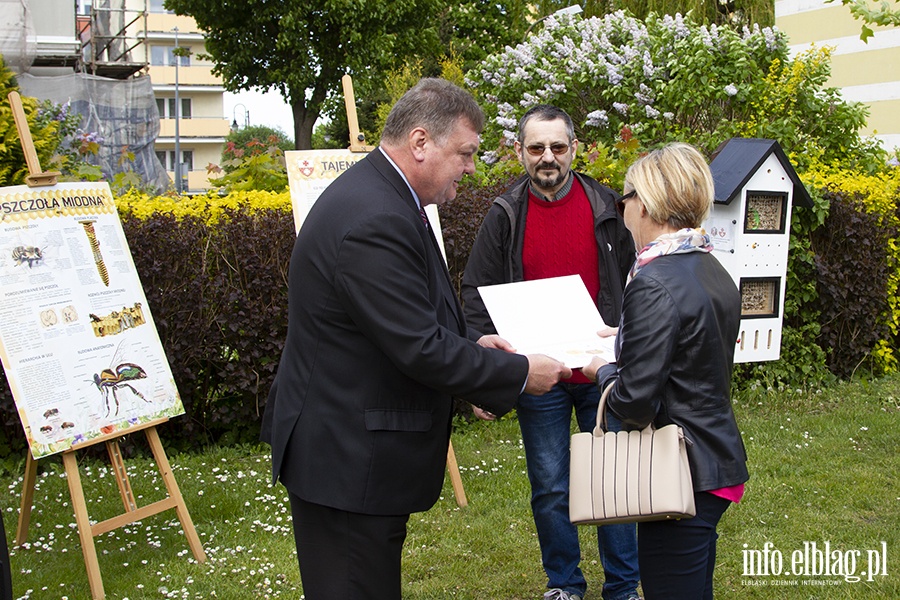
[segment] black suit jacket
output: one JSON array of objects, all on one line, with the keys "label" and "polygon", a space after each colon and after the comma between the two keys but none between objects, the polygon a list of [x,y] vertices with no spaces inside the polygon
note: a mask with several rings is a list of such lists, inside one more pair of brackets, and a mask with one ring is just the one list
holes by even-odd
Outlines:
[{"label": "black suit jacket", "polygon": [[469,339],[467,326],[434,237],[423,223],[408,185],[378,149],[331,183],[311,209],[294,245],[289,274],[289,324],[284,350],[264,416],[263,439],[272,445],[273,473],[292,493],[310,502],[365,514],[394,515],[426,510],[436,502],[442,486],[451,424],[452,397],[457,395],[500,415],[512,408],[528,373],[526,357],[482,348]]}]

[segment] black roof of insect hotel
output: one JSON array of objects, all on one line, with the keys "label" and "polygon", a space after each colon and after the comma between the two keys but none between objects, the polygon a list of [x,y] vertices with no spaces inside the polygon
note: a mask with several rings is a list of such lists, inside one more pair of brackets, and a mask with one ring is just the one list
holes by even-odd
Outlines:
[{"label": "black roof of insect hotel", "polygon": [[715,185],[715,203],[729,205],[771,153],[774,153],[793,183],[793,202],[795,206],[813,207],[813,201],[780,145],[775,140],[754,138],[731,138],[717,148],[710,163],[710,167]]}]

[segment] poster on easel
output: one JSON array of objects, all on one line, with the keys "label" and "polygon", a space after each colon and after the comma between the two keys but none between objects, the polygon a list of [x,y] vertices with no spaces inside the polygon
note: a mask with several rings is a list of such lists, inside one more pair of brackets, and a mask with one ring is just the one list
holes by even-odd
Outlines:
[{"label": "poster on easel", "polygon": [[[334,149],[332,150],[306,150],[285,152],[289,184],[295,228],[295,233],[298,233],[309,211],[317,199],[330,183],[354,164],[367,156],[367,152]],[[442,235],[438,210],[436,205],[427,205],[425,211],[445,261],[446,257]]]},{"label": "poster on easel", "polygon": [[326,150],[298,150],[285,152],[285,156],[296,234],[300,228],[313,204],[329,184],[354,164],[367,156],[366,152],[354,152],[348,149],[328,149]]},{"label": "poster on easel", "polygon": [[62,452],[101,436],[121,431],[158,419],[185,413],[154,323],[107,183],[60,183],[38,188],[23,186],[0,188],[0,358],[34,459]]}]

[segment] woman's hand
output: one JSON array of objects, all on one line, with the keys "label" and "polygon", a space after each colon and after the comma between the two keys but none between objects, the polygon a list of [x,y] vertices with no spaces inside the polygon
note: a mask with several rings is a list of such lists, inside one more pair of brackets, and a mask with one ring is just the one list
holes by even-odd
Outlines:
[{"label": "woman's hand", "polygon": [[596,377],[598,369],[609,363],[599,356],[595,356],[587,366],[582,369],[583,375],[596,384]]}]

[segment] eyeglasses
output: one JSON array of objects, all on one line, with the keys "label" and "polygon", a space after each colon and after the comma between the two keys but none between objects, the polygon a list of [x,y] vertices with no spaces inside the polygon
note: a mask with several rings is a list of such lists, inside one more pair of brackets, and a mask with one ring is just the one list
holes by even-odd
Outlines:
[{"label": "eyeglasses", "polygon": [[539,144],[529,145],[525,147],[526,151],[531,155],[537,157],[542,156],[547,148],[549,148],[553,154],[558,156],[566,153],[569,149],[571,144],[555,143],[548,146]]},{"label": "eyeglasses", "polygon": [[636,196],[636,190],[632,190],[632,191],[628,193],[623,195],[616,200],[616,207],[620,215],[624,217],[625,205],[625,201],[631,198]]}]

